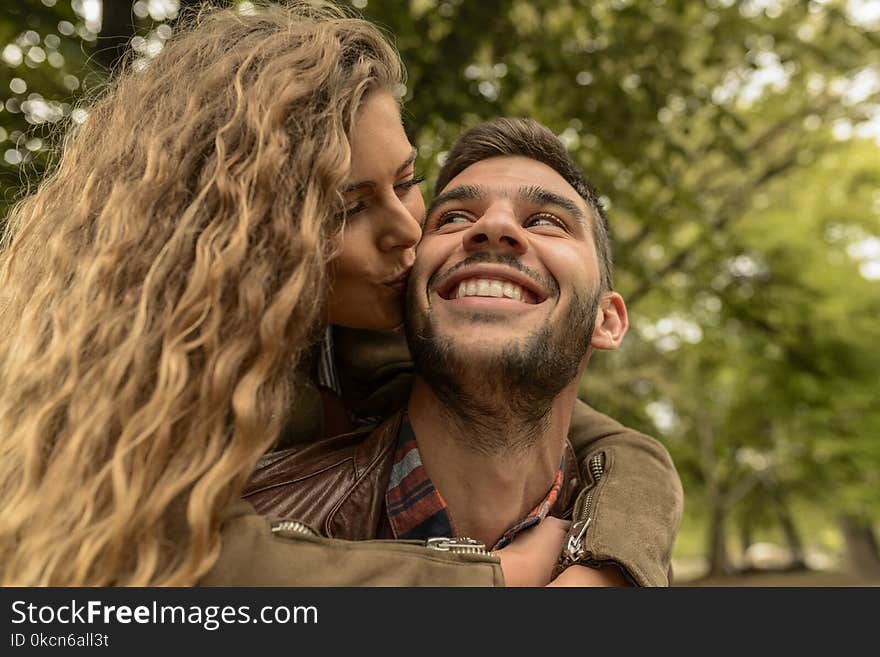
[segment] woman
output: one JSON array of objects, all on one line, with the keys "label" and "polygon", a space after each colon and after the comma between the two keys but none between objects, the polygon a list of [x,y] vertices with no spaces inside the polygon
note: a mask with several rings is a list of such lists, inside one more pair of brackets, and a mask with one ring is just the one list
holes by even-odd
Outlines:
[{"label": "woman", "polygon": [[[11,213],[2,264],[0,322],[0,569],[4,585],[188,585],[200,582],[224,553],[262,546],[272,551],[265,561],[308,564],[316,543],[274,538],[263,519],[240,511],[239,494],[256,461],[275,440],[287,409],[296,403],[290,375],[307,352],[323,317],[328,281],[327,263],[337,250],[346,207],[342,193],[351,166],[349,138],[359,106],[374,90],[393,90],[403,76],[397,55],[370,24],[300,5],[288,10],[269,8],[249,17],[227,11],[206,14],[197,26],[170,42],[142,73],[123,73],[103,99],[95,103],[85,124],[67,136],[57,169]],[[497,564],[487,558],[476,564],[450,559],[451,570],[480,572],[459,578],[481,584],[501,581]],[[270,572],[254,573],[252,583],[292,584],[291,575]],[[423,557],[410,546],[398,549],[398,560],[413,564]],[[331,555],[352,554],[359,546],[327,546]],[[352,582],[365,581],[357,572],[349,573]],[[246,549],[248,562],[260,556]],[[222,572],[210,582],[224,583]]]},{"label": "woman", "polygon": [[[274,443],[290,409],[308,403],[307,390],[289,373],[311,368],[310,356],[326,321],[363,325],[345,316],[352,303],[340,301],[360,210],[352,152],[357,120],[376,98],[382,114],[402,76],[398,57],[374,27],[335,12],[300,5],[287,9],[268,7],[248,16],[226,11],[206,13],[195,27],[174,37],[142,73],[125,72],[93,107],[85,124],[67,135],[56,170],[10,214],[0,274],[0,536],[0,582],[7,585],[378,584],[498,584],[502,579],[495,559],[439,554],[410,545],[355,544],[317,539],[281,528],[275,533],[238,498],[258,458]],[[371,308],[395,307],[400,276],[411,261],[422,203],[409,168],[388,157],[397,175],[394,194],[408,212],[387,220],[394,227],[380,257],[391,264],[388,299],[371,296]],[[400,317],[377,315],[366,327],[391,327]],[[389,122],[400,125],[396,105]]]}]

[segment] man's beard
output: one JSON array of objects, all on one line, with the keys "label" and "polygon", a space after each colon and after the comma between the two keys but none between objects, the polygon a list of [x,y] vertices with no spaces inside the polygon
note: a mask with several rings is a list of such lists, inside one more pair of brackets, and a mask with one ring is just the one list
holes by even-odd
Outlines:
[{"label": "man's beard", "polygon": [[[430,311],[417,316],[413,299],[417,293],[412,288],[407,296],[406,333],[417,374],[425,379],[443,407],[443,411],[455,429],[450,435],[469,436],[467,445],[477,451],[488,454],[514,450],[523,451],[532,445],[545,428],[554,399],[577,375],[581,363],[590,345],[600,295],[598,291],[582,294],[575,291],[571,305],[560,320],[552,324],[546,323],[526,337],[485,355],[463,354],[449,337],[440,335]],[[501,315],[475,312],[470,316],[476,332],[480,325],[505,321]],[[484,253],[465,263],[500,262],[525,270],[518,260],[510,256],[486,258]],[[434,289],[430,281],[427,289]]]}]

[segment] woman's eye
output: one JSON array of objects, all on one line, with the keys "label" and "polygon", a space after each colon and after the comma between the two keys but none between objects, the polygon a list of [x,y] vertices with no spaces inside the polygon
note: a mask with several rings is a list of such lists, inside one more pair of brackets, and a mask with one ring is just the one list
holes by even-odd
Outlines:
[{"label": "woman's eye", "polygon": [[403,193],[425,181],[425,177],[421,176],[414,175],[411,179],[395,185],[395,188],[399,193]]},{"label": "woman's eye", "polygon": [[367,205],[362,201],[344,209],[345,216],[350,217],[363,211],[367,208]]}]

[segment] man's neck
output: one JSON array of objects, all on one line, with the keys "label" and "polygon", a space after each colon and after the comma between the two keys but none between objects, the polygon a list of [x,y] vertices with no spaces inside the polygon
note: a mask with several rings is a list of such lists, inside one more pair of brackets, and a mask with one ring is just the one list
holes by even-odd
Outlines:
[{"label": "man's neck", "polygon": [[[561,461],[578,384],[574,381],[557,396],[541,422],[531,424],[532,434],[526,442],[520,438],[505,446],[506,435],[486,436],[486,431],[516,433],[520,420],[514,417],[493,417],[491,422],[476,424],[451,417],[452,411],[440,401],[425,380],[416,377],[409,403],[409,414],[424,467],[436,488],[445,499],[459,535],[474,537],[491,546],[512,526],[527,515],[545,498],[553,483]],[[504,404],[496,408],[503,414]]]}]

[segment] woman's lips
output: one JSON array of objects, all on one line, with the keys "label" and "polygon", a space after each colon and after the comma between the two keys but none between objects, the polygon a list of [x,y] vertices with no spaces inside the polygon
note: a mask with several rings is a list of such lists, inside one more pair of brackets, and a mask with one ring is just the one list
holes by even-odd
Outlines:
[{"label": "woman's lips", "polygon": [[394,278],[383,284],[399,292],[403,292],[406,287],[410,271],[409,268],[402,273]]}]

